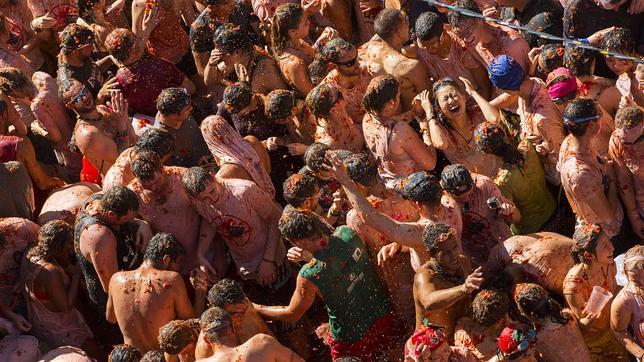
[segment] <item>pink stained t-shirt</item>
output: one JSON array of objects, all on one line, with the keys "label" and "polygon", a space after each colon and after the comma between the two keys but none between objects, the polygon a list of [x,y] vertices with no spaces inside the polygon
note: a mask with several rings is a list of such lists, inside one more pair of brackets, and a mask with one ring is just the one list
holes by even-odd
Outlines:
[{"label": "pink stained t-shirt", "polygon": [[[626,144],[620,135],[623,131],[614,131],[610,137],[609,146],[609,154],[612,160],[620,166],[624,166],[628,168],[632,176],[634,189],[635,187],[637,205],[642,218],[644,218],[644,165],[641,164],[644,162],[644,142],[640,141],[633,144]],[[624,188],[624,185],[619,186]]]},{"label": "pink stained t-shirt", "polygon": [[37,243],[37,236],[40,229],[38,225],[26,219],[14,217],[0,218],[0,232],[2,232],[6,240],[6,244],[0,249],[0,303],[4,305],[11,305],[14,294],[13,290],[19,276],[21,258],[28,247]]},{"label": "pink stained t-shirt", "polygon": [[73,133],[74,121],[70,116],[59,95],[56,80],[48,74],[43,72],[38,71],[33,74],[32,80],[37,89],[38,93],[31,103],[31,109],[36,118],[36,121],[46,130],[54,128],[58,130],[62,137],[60,142],[53,144],[55,154],[59,163],[71,171],[75,171],[79,172],[81,168],[81,155],[71,151],[69,147],[69,142]]},{"label": "pink stained t-shirt", "polygon": [[215,205],[209,205],[203,202],[193,200],[194,206],[205,221],[212,225],[227,245],[240,275],[245,279],[252,279],[256,277],[260,264],[263,259],[266,248],[269,243],[279,243],[274,261],[280,265],[287,254],[283,244],[277,235],[278,240],[268,240],[271,236],[270,228],[275,226],[278,221],[270,218],[274,201],[268,194],[251,181],[239,179],[218,179],[222,186],[222,194],[212,196],[218,200]]},{"label": "pink stained t-shirt", "polygon": [[573,136],[569,134],[564,140],[560,152],[560,159],[557,166],[561,176],[562,185],[566,194],[568,200],[579,221],[584,221],[587,223],[596,223],[601,225],[603,230],[612,238],[618,234],[620,229],[623,217],[623,213],[621,203],[618,203],[610,218],[606,220],[600,218],[588,203],[588,198],[599,192],[606,193],[607,191],[608,174],[605,162],[592,150],[582,153],[576,153],[569,150],[569,145]]},{"label": "pink stained t-shirt", "polygon": [[534,83],[529,101],[519,98],[517,111],[521,120],[521,138],[524,139],[531,136],[537,136],[542,139],[541,144],[550,151],[544,156],[540,157],[542,161],[547,180],[556,185],[560,185],[560,176],[556,168],[559,156],[559,151],[565,135],[563,120],[561,113],[552,101],[549,96],[546,88],[542,81],[536,78],[530,78]]},{"label": "pink stained t-shirt", "polygon": [[0,341],[0,360],[4,362],[13,362],[36,361],[40,355],[38,339],[36,337],[28,335],[10,335],[3,337]]},{"label": "pink stained t-shirt", "polygon": [[[153,232],[164,232],[174,235],[183,246],[188,256],[181,265],[180,271],[182,275],[188,275],[190,271],[199,266],[196,256],[199,238],[200,219],[183,188],[182,176],[188,169],[181,167],[171,167],[163,166],[162,171],[166,178],[167,184],[162,196],[144,189],[138,179],[135,179],[127,186],[136,193],[140,201],[139,213],[144,220],[150,223]],[[164,197],[161,201],[158,197]]]}]

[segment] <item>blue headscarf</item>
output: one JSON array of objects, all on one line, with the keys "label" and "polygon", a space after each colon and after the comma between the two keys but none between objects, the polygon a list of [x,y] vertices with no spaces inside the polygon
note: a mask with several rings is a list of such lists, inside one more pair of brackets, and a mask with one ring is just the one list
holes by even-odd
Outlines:
[{"label": "blue headscarf", "polygon": [[510,56],[506,55],[502,55],[494,58],[487,68],[491,83],[496,87],[500,89],[517,91],[519,89],[520,85],[525,77],[525,73],[521,66]]}]

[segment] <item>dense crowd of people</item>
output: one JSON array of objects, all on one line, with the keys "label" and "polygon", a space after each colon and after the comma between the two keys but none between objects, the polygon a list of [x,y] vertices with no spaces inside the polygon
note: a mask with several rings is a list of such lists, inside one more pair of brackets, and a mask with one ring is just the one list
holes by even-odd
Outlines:
[{"label": "dense crowd of people", "polygon": [[[644,355],[644,0],[439,0],[436,5],[417,0],[0,0],[0,362],[346,361],[643,361]],[[488,18],[502,19],[521,28],[510,28]],[[561,43],[536,31],[567,39]]]}]

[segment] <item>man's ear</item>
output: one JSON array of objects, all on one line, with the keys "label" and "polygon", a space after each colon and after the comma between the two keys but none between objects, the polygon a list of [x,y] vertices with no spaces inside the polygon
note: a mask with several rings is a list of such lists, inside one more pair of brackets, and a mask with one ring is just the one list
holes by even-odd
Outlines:
[{"label": "man's ear", "polygon": [[162,259],[162,260],[164,267],[166,267],[170,265],[172,261],[172,260],[170,256],[171,255],[165,254]]}]

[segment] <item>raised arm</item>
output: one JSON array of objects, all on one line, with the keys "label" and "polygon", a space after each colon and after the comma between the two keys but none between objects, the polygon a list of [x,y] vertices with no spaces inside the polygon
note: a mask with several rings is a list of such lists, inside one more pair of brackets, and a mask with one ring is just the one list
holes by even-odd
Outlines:
[{"label": "raised arm", "polygon": [[471,82],[467,79],[463,77],[458,78],[464,83],[466,91],[470,96],[474,99],[481,110],[486,121],[494,123],[498,123],[499,111],[482,96],[474,88]]},{"label": "raised arm", "polygon": [[269,319],[282,321],[292,323],[299,321],[315,300],[315,297],[318,292],[317,286],[305,278],[300,275],[298,275],[296,283],[297,283],[295,290],[288,306],[269,306],[254,304],[255,308],[262,317]]},{"label": "raised arm", "polygon": [[116,252],[117,242],[113,233],[105,226],[96,224],[88,227],[82,234],[80,238],[81,252],[85,255],[87,255],[95,270],[101,284],[102,288],[107,294],[111,278],[118,270],[118,265]]},{"label": "raised arm", "polygon": [[428,271],[423,271],[416,274],[414,278],[414,292],[418,300],[425,310],[434,310],[446,308],[457,302],[479,288],[483,281],[483,275],[482,268],[478,267],[474,272],[468,276],[463,284],[446,289],[438,289],[431,279]]}]

